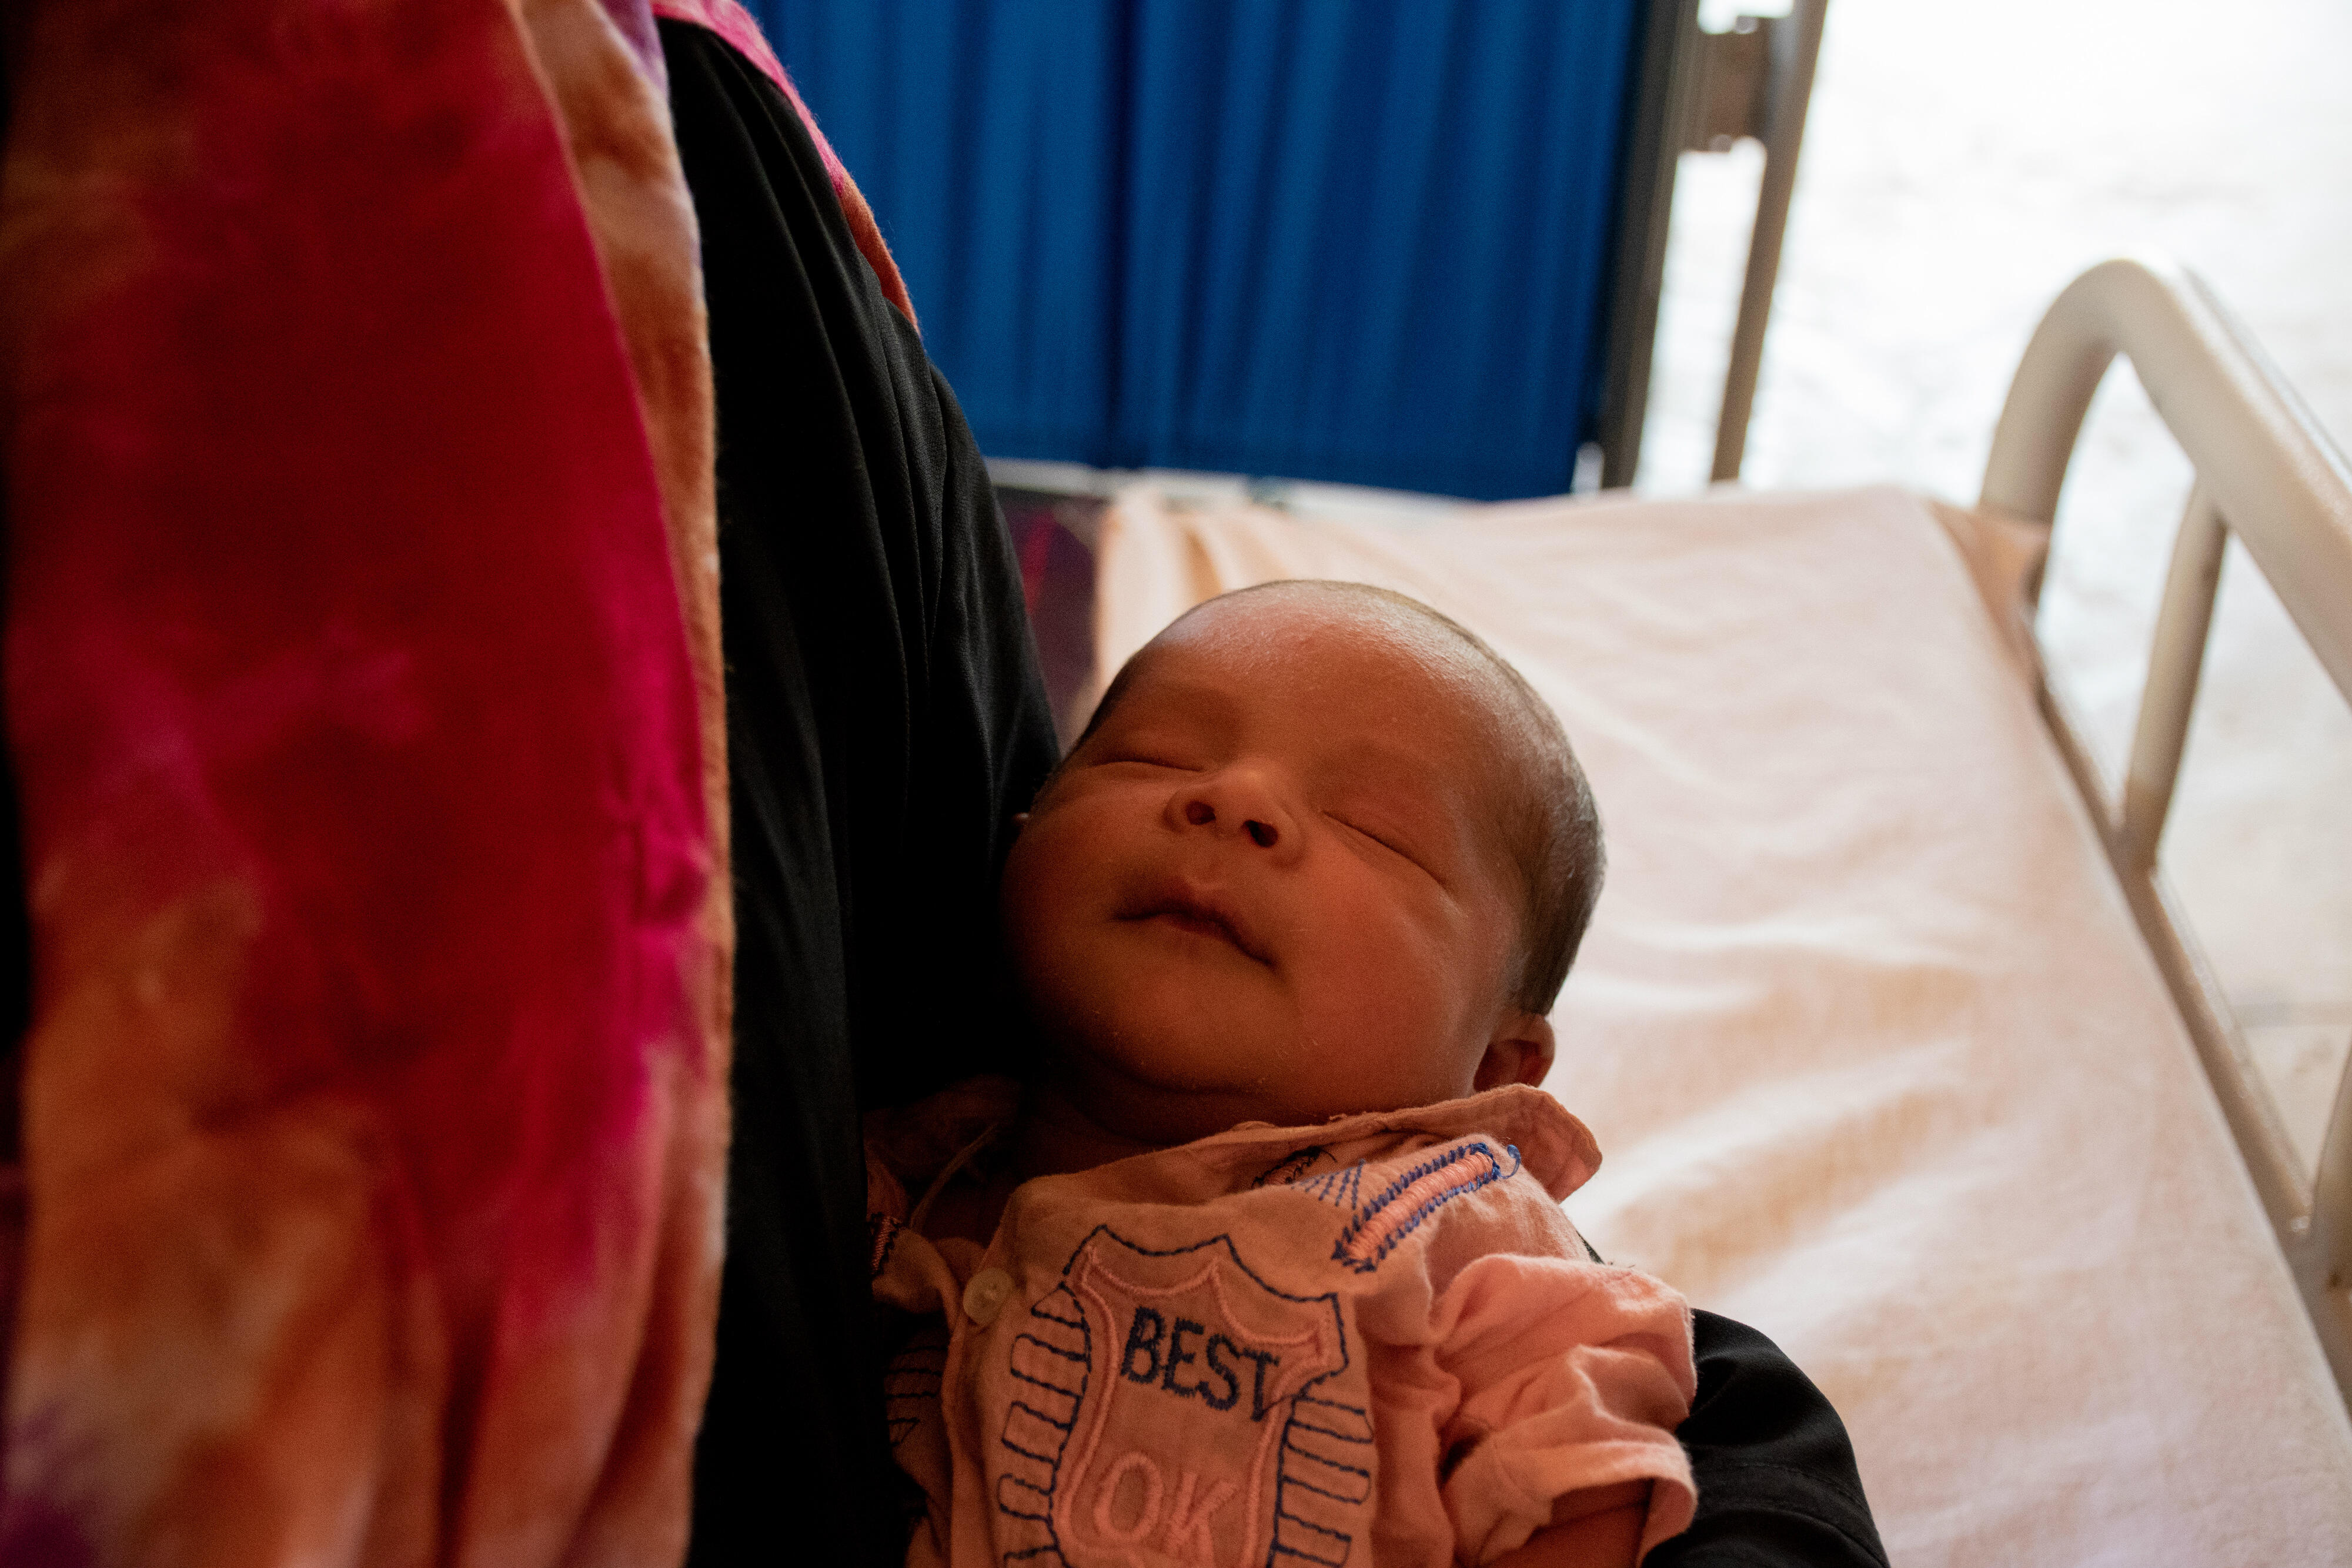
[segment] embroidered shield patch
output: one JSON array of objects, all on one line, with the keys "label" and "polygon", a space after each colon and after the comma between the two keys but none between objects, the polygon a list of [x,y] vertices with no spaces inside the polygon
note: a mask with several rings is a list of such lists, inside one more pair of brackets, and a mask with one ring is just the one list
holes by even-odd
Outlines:
[{"label": "embroidered shield patch", "polygon": [[1223,1235],[1175,1250],[1143,1249],[1104,1228],[1092,1232],[1070,1258],[1061,1283],[1034,1306],[1006,1343],[1007,1412],[990,1459],[998,1513],[996,1536],[1004,1564],[1261,1567],[1281,1557],[1341,1568],[1365,1523],[1375,1467],[1362,1369],[1353,1363],[1337,1295],[1295,1296],[1267,1285]]}]

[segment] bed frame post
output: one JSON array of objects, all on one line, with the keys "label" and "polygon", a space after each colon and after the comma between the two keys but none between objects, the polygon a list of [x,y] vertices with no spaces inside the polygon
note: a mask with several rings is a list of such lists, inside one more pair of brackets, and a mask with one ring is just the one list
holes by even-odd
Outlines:
[{"label": "bed frame post", "polygon": [[1979,507],[2049,527],[2089,402],[2115,356],[2126,355],[2198,475],[2170,566],[2119,816],[2108,808],[2105,786],[2059,696],[2043,683],[2041,702],[2061,751],[2101,829],[2116,872],[2189,1030],[2340,1385],[2352,1400],[2352,1068],[2338,1083],[2315,1176],[2309,1185],[2215,977],[2192,941],[2155,863],[2194,701],[2224,543],[2234,532],[2343,695],[2352,702],[2352,466],[2195,276],[2162,264],[2117,260],[2082,275],[2054,302],[2029,342],[1997,427]]},{"label": "bed frame post", "polygon": [[1790,17],[1767,26],[1769,59],[1769,107],[1763,134],[1766,155],[1717,427],[1711,482],[1737,481],[1740,473],[1822,37],[1827,0],[1795,0]]},{"label": "bed frame post", "polygon": [[2178,533],[2163,597],[2116,832],[2117,855],[2137,873],[2152,873],[2183,754],[2226,544],[2224,524],[2203,484],[2194,486]]},{"label": "bed frame post", "polygon": [[[2307,1297],[2331,1296],[2340,1301],[2352,1285],[2352,1069],[2347,1069],[2339,1082],[2327,1134],[2320,1154],[2308,1229],[2301,1257],[2291,1260],[2298,1265],[2299,1281]],[[2344,1383],[2342,1361],[2336,1362],[2340,1383]]]},{"label": "bed frame post", "polygon": [[1630,486],[1637,471],[1649,397],[1671,211],[1684,122],[1688,119],[1696,27],[1696,0],[1675,0],[1642,7],[1643,35],[1627,120],[1624,186],[1617,218],[1601,406],[1595,436],[1602,451],[1601,486],[1607,489]]}]

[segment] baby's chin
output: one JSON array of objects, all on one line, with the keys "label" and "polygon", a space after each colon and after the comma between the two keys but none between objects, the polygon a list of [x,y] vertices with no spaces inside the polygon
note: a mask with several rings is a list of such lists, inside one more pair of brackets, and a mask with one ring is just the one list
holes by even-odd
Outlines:
[{"label": "baby's chin", "polygon": [[1276,1076],[1261,1071],[1236,1071],[1227,1063],[1187,1061],[1181,1053],[1136,1050],[1131,1040],[1098,1047],[1083,1044],[1057,1048],[1055,1076],[1065,1097],[1097,1127],[1120,1137],[1160,1146],[1171,1146],[1215,1134],[1247,1122],[1287,1123],[1323,1119],[1299,1102]]},{"label": "baby's chin", "polygon": [[1213,1135],[1246,1122],[1286,1121],[1286,1107],[1280,1100],[1255,1088],[1225,1085],[1198,1086],[1145,1082],[1095,1072],[1074,1073],[1071,1082],[1072,1100],[1097,1126],[1118,1135],[1159,1146],[1171,1146]]},{"label": "baby's chin", "polygon": [[1139,986],[1069,997],[1031,994],[1032,1017],[1040,1029],[1060,1092],[1092,1124],[1121,1138],[1169,1147],[1254,1122],[1301,1127],[1352,1113],[1385,1111],[1449,1099],[1470,1091],[1444,1083],[1434,1061],[1401,1071],[1391,1052],[1334,1052],[1280,1009],[1201,985],[1181,998],[1149,977]]},{"label": "baby's chin", "polygon": [[1340,1115],[1392,1110],[1447,1099],[1466,1092],[1380,1095],[1367,1084],[1332,1083],[1325,1073],[1318,1082],[1291,1082],[1276,1072],[1243,1078],[1173,1071],[1168,1061],[1118,1051],[1059,1051],[1055,1075],[1063,1096],[1095,1126],[1119,1138],[1158,1147],[1173,1147],[1249,1124],[1309,1127]]}]

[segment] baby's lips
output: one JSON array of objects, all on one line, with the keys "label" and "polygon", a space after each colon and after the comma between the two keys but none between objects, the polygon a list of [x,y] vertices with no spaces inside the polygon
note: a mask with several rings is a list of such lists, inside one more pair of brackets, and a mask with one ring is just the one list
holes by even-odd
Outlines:
[{"label": "baby's lips", "polygon": [[1178,877],[1157,886],[1123,909],[1118,918],[1138,921],[1171,915],[1184,923],[1207,927],[1223,936],[1246,956],[1264,965],[1272,962],[1255,935],[1248,918],[1229,896]]}]

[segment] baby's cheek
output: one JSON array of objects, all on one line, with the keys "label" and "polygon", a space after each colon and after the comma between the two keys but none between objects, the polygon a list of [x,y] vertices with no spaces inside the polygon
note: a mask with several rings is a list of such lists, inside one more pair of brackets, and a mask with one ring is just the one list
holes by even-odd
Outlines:
[{"label": "baby's cheek", "polygon": [[1361,922],[1331,942],[1318,986],[1320,1010],[1342,1029],[1343,1036],[1368,1049],[1384,1040],[1425,1042],[1448,1012],[1451,987],[1443,948],[1411,930],[1395,928],[1395,923]]}]

